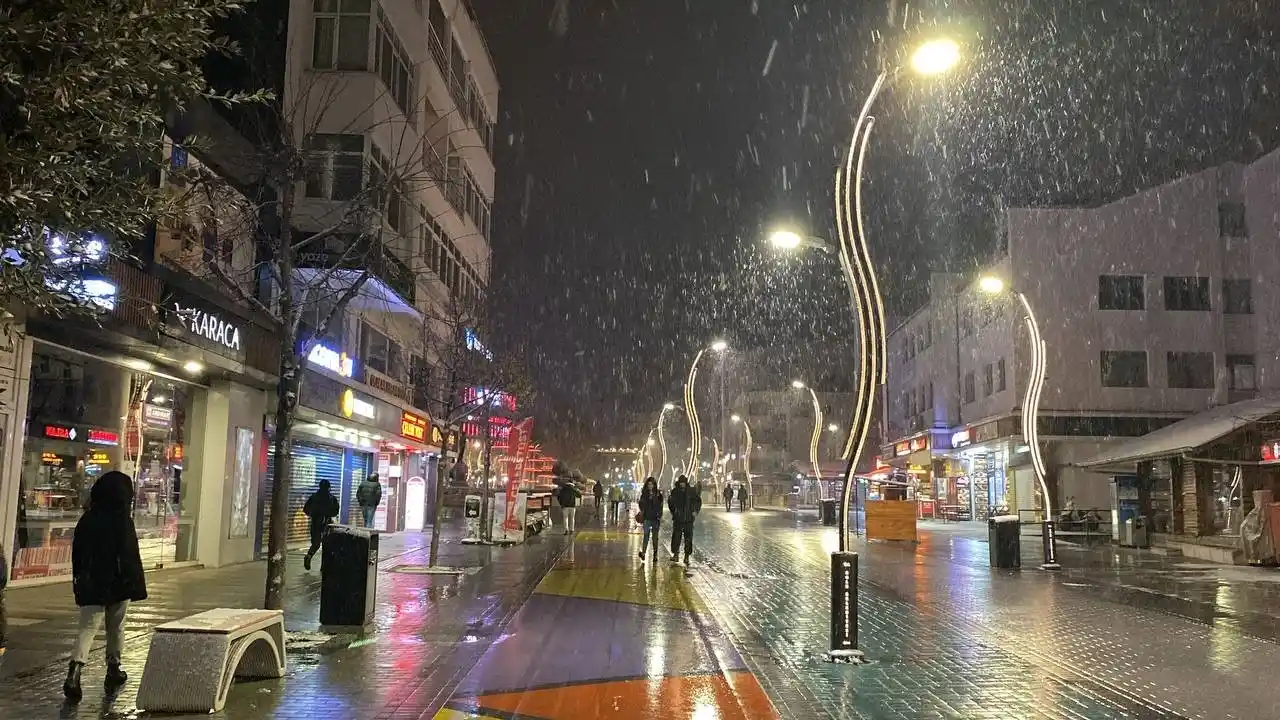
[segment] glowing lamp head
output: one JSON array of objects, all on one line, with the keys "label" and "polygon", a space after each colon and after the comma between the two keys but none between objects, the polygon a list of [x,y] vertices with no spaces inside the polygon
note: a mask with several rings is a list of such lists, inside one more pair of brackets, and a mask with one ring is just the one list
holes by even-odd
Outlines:
[{"label": "glowing lamp head", "polygon": [[828,431],[833,433],[838,432],[839,428],[840,427],[836,424],[833,423],[828,425]]},{"label": "glowing lamp head", "polygon": [[805,389],[805,384],[801,381],[797,379],[792,381],[791,386],[795,389]]},{"label": "glowing lamp head", "polygon": [[735,423],[739,423],[743,421],[740,415],[736,414],[735,414],[731,416],[731,421]]},{"label": "glowing lamp head", "polygon": [[978,288],[982,293],[990,295],[996,295],[1002,293],[1005,288],[1005,284],[1001,278],[994,276],[982,276],[978,283]]},{"label": "glowing lamp head", "polygon": [[923,75],[938,75],[946,72],[956,65],[960,58],[960,48],[954,41],[944,38],[928,40],[919,46],[911,56],[911,67],[917,73]]},{"label": "glowing lamp head", "polygon": [[770,243],[774,246],[781,249],[790,250],[798,248],[803,242],[803,237],[794,231],[786,230],[776,230],[770,236]]},{"label": "glowing lamp head", "polygon": [[721,340],[717,340],[710,346],[713,351],[718,352],[724,352],[728,347],[727,342]]},{"label": "glowing lamp head", "polygon": [[666,410],[671,410],[675,409],[675,405],[669,402],[664,404],[663,409]]},{"label": "glowing lamp head", "polygon": [[656,444],[656,442],[652,437],[648,438],[646,445],[647,444],[648,446],[652,446]]}]

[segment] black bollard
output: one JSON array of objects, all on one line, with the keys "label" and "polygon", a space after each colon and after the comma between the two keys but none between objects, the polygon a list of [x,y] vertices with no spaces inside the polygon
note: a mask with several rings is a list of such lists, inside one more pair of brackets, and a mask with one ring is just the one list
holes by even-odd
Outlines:
[{"label": "black bollard", "polygon": [[830,647],[828,658],[831,662],[850,663],[862,663],[865,655],[858,649],[858,554],[854,552],[832,552],[831,557],[831,608]]}]

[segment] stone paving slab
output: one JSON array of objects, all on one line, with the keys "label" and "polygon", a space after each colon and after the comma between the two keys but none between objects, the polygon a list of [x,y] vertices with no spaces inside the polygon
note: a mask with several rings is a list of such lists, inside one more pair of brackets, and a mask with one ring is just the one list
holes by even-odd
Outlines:
[{"label": "stone paving slab", "polygon": [[[1093,594],[1090,587],[1072,587],[1070,579],[1039,571],[994,572],[985,566],[986,544],[970,538],[922,535],[919,546],[860,542],[862,647],[874,662],[863,667],[831,666],[820,659],[827,642],[828,554],[835,544],[834,530],[822,528],[794,529],[789,520],[764,512],[731,521],[712,517],[700,525],[701,556],[711,568],[693,578],[715,611],[731,618],[727,624],[769,691],[805,686],[796,699],[822,708],[813,718],[1040,717],[1069,718],[1138,717],[1256,718],[1280,716],[1280,693],[1273,689],[1268,668],[1280,659],[1280,648],[1227,627],[1211,626],[1137,604],[1121,604]],[[753,581],[734,579],[734,573],[761,576]],[[789,698],[774,694],[775,702],[787,707]],[[772,664],[757,663],[763,653],[772,656]]]}]

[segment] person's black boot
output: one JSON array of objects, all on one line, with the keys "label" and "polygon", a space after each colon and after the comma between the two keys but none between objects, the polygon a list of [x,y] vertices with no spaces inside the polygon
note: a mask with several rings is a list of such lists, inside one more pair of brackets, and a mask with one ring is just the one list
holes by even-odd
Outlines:
[{"label": "person's black boot", "polygon": [[67,675],[63,687],[64,695],[70,702],[78,702],[82,699],[81,676],[81,672],[83,668],[83,664],[74,660],[70,662]]},{"label": "person's black boot", "polygon": [[118,660],[113,661],[109,659],[107,665],[107,670],[104,679],[104,689],[109,693],[119,689],[126,684],[128,677],[127,673],[122,669]]},{"label": "person's black boot", "polygon": [[304,570],[309,571],[311,570],[311,560],[312,558],[310,554],[305,554],[303,561]]}]

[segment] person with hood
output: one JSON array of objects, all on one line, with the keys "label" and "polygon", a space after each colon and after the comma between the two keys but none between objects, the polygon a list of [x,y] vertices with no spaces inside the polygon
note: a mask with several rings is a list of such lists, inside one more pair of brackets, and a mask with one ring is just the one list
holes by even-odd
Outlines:
[{"label": "person with hood", "polygon": [[308,497],[303,508],[304,514],[309,518],[310,546],[304,558],[304,569],[309,571],[311,567],[311,560],[320,547],[327,530],[333,519],[337,517],[340,511],[339,501],[330,493],[331,485],[327,479],[322,479],[319,483],[318,489]]},{"label": "person with hood", "polygon": [[613,522],[617,522],[620,518],[620,512],[624,499],[622,488],[617,484],[613,484],[608,491],[608,498],[610,505],[609,510],[609,514]]},{"label": "person with hood", "polygon": [[134,489],[132,479],[122,472],[110,471],[98,478],[91,488],[88,505],[75,528],[72,545],[72,587],[75,601],[80,610],[78,635],[63,689],[68,701],[77,702],[82,698],[81,674],[104,616],[107,636],[105,690],[111,694],[127,682],[127,673],[120,667],[125,619],[129,603],[147,599],[147,590],[137,535],[133,520]]},{"label": "person with hood", "polygon": [[560,488],[558,492],[558,499],[563,511],[565,529],[564,533],[569,534],[576,531],[576,508],[578,500],[582,494],[572,482],[565,482]]},{"label": "person with hood", "polygon": [[731,511],[732,501],[734,497],[734,491],[732,485],[726,484],[722,493],[725,505],[726,511]]},{"label": "person with hood", "polygon": [[636,517],[643,524],[643,538],[639,557],[643,562],[651,539],[655,554],[658,548],[658,536],[663,513],[663,494],[658,487],[657,480],[652,476],[645,479],[639,499],[639,510]]},{"label": "person with hood", "polygon": [[701,499],[699,491],[692,487],[686,475],[680,475],[668,498],[667,504],[672,516],[673,524],[671,546],[671,561],[679,564],[679,551],[682,539],[684,563],[688,565],[692,552],[693,543],[692,534],[694,521],[701,508]]},{"label": "person with hood", "polygon": [[382,487],[379,481],[379,477],[375,472],[367,476],[365,480],[361,482],[357,489],[357,501],[361,509],[364,527],[372,528],[375,512],[382,498]]},{"label": "person with hood", "polygon": [[598,511],[601,507],[604,493],[603,486],[599,481],[596,481],[593,488],[593,492],[595,503],[595,507]]}]

